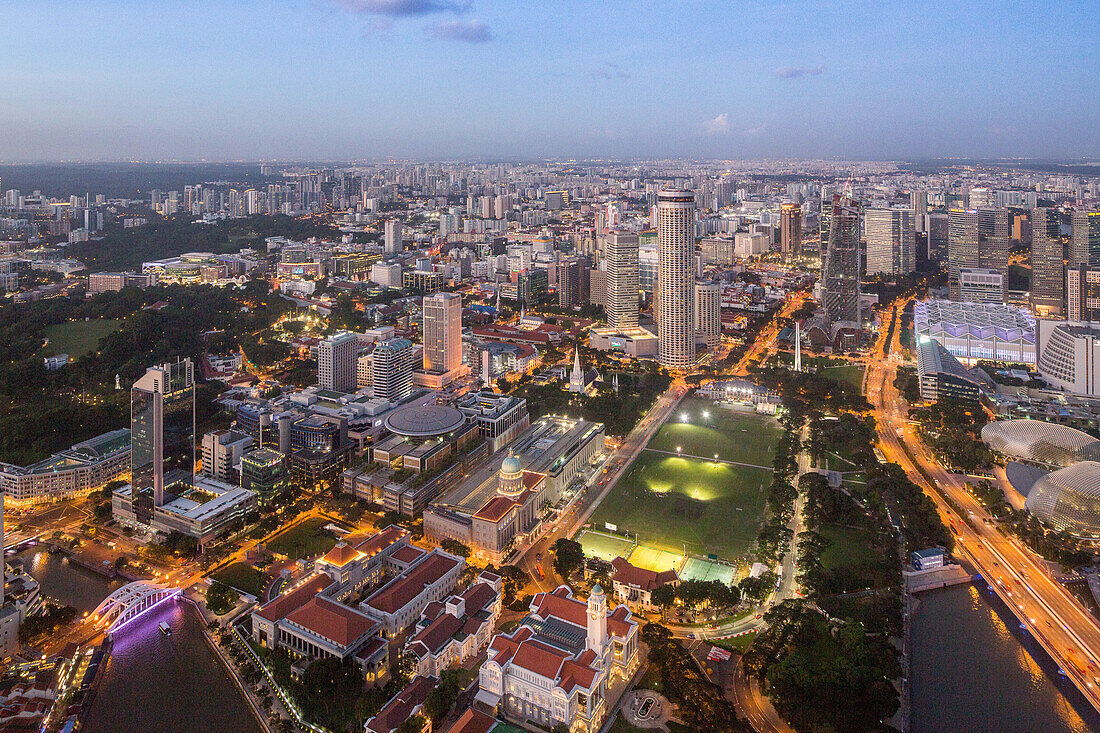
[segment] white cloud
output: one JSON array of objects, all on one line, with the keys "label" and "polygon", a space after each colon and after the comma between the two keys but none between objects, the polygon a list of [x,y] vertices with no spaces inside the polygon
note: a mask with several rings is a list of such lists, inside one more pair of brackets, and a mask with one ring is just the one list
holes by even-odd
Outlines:
[{"label": "white cloud", "polygon": [[712,119],[703,122],[701,126],[703,133],[713,135],[726,134],[730,131],[729,114],[724,112],[717,115]]},{"label": "white cloud", "polygon": [[425,30],[431,38],[469,43],[485,43],[493,40],[493,34],[487,25],[476,19],[460,20],[445,21],[427,26]]}]

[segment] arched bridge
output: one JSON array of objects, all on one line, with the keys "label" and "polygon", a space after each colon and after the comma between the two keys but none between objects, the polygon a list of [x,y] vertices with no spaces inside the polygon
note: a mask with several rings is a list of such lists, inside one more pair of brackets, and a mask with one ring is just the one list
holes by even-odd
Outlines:
[{"label": "arched bridge", "polygon": [[100,603],[93,613],[96,625],[105,629],[106,635],[111,636],[127,624],[154,607],[181,594],[181,589],[168,587],[163,585],[146,581],[137,581],[118,588]]}]

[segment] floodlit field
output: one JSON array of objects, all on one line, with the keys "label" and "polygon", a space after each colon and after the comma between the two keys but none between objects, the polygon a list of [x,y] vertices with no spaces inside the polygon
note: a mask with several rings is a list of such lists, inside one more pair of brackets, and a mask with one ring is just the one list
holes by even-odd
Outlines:
[{"label": "floodlit field", "polygon": [[775,418],[749,412],[717,407],[706,399],[688,398],[683,401],[667,422],[650,442],[647,448],[675,453],[679,447],[685,455],[710,458],[716,454],[723,460],[770,467],[780,430]]},{"label": "floodlit field", "polygon": [[584,530],[576,539],[581,545],[586,556],[595,556],[609,562],[618,557],[628,558],[634,547],[634,542],[627,539],[589,530]]},{"label": "floodlit field", "polygon": [[679,457],[646,451],[641,454],[628,473],[598,507],[592,518],[595,527],[609,522],[638,535],[639,544],[676,553],[703,555],[713,553],[724,559],[733,560],[743,555],[753,543],[762,519],[765,501],[764,490],[771,480],[771,471],[766,470]]},{"label": "floodlit field", "polygon": [[685,557],[681,554],[662,550],[644,545],[639,545],[630,556],[629,560],[634,566],[653,571],[659,572],[669,570],[678,570]]},{"label": "floodlit field", "polygon": [[49,342],[45,349],[46,355],[68,354],[74,360],[87,353],[97,350],[100,340],[107,335],[118,330],[123,322],[115,319],[96,319],[87,321],[76,321],[53,325],[46,328],[44,332]]},{"label": "floodlit field", "polygon": [[689,558],[678,575],[681,580],[719,581],[727,585],[731,584],[736,578],[736,569],[732,566],[697,558]]}]

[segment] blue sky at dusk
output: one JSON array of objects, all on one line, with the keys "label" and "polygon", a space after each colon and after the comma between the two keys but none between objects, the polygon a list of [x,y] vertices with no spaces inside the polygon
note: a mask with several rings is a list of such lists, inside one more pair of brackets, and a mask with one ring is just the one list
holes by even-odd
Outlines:
[{"label": "blue sky at dusk", "polygon": [[94,3],[43,0],[33,3],[6,2],[0,10],[0,160],[113,159],[324,159],[583,156],[818,157],[883,158],[946,156],[1100,158],[1100,2],[784,2],[776,0],[671,0],[664,2],[541,0],[98,0]]}]

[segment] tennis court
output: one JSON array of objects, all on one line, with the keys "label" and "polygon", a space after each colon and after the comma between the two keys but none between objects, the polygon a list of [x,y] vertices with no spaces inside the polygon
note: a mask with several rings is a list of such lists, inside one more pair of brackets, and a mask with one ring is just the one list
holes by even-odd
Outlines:
[{"label": "tennis court", "polygon": [[678,574],[681,580],[719,581],[726,585],[733,583],[736,577],[736,567],[698,558],[689,558],[682,569]]},{"label": "tennis court", "polygon": [[657,549],[649,546],[639,545],[634,550],[629,560],[634,566],[658,572],[668,570],[677,570],[683,558],[682,555]]},{"label": "tennis court", "polygon": [[634,547],[634,541],[625,538],[585,529],[576,539],[581,545],[586,556],[595,556],[609,562],[618,557],[629,558]]}]

